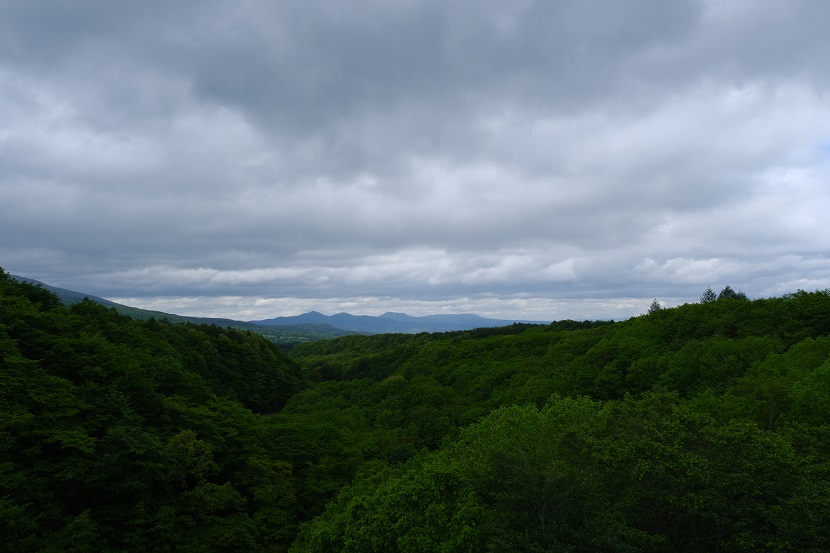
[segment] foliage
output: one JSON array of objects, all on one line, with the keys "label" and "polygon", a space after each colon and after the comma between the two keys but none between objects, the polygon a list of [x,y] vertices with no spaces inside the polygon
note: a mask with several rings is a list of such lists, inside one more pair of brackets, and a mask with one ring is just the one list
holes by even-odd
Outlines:
[{"label": "foliage", "polygon": [[303,532],[293,546],[291,551],[314,551],[318,552],[339,551],[358,553],[371,552],[382,553],[400,551],[429,553],[433,552],[478,551],[481,542],[478,529],[483,513],[483,506],[468,484],[463,480],[461,470],[440,457],[432,457],[421,463],[411,463],[397,471],[389,470],[360,481],[340,495],[327,511]]},{"label": "foliage", "polygon": [[135,321],[88,300],[66,307],[40,286],[16,282],[0,270],[0,507],[4,539],[0,549],[12,551],[172,551],[237,551],[284,550],[294,535],[297,487],[290,464],[269,441],[263,418],[251,412],[277,411],[302,383],[298,368],[273,345],[254,334],[209,326],[174,325],[162,320]]},{"label": "foliage", "polygon": [[658,312],[662,310],[663,309],[660,303],[659,303],[657,299],[654,299],[650,305],[649,309],[648,310],[648,314],[653,314]]},{"label": "foliage", "polygon": [[707,287],[701,296],[700,303],[710,303],[717,300],[717,296],[711,288],[712,287]]},{"label": "foliage", "polygon": [[747,297],[742,291],[736,292],[728,285],[718,294],[717,298],[718,300],[729,299],[747,300]]},{"label": "foliage", "polygon": [[[417,479],[420,466],[452,471],[477,498],[475,551],[593,551],[824,550],[830,547],[830,535],[821,521],[830,514],[830,432],[830,367],[830,292],[800,292],[780,298],[750,301],[737,296],[661,310],[625,322],[568,329],[533,327],[502,335],[448,334],[349,338],[303,345],[290,352],[318,384],[290,399],[283,413],[336,413],[349,428],[365,457],[397,461],[388,454],[413,443],[415,464],[396,465],[345,488],[320,517],[302,530],[294,551],[314,551],[343,548],[349,533],[393,508],[374,497],[375,490],[404,486],[402,479]],[[386,550],[414,551],[384,540]]]},{"label": "foliage", "polygon": [[438,334],[351,336],[296,345],[287,357],[271,342],[251,332],[155,319],[135,320],[88,301],[65,306],[40,286],[16,282],[0,270],[0,551],[490,551],[821,551],[830,549],[830,378],[830,291],[804,292],[751,301],[727,287],[717,296],[705,292],[700,303],[658,309],[624,322],[572,321]]}]

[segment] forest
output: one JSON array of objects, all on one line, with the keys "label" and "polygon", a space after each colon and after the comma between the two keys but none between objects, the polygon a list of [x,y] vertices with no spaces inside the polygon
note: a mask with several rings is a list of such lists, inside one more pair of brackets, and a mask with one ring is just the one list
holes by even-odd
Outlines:
[{"label": "forest", "polygon": [[302,343],[285,352],[257,333],[211,325],[134,319],[88,300],[67,306],[41,286],[17,281],[0,269],[0,551],[30,552],[214,551],[265,552],[830,551],[830,362],[830,291],[798,291],[781,297],[751,300],[727,287],[718,296],[708,289],[698,302],[666,309],[654,304],[647,314],[624,321],[562,321],[443,333],[352,336]]}]

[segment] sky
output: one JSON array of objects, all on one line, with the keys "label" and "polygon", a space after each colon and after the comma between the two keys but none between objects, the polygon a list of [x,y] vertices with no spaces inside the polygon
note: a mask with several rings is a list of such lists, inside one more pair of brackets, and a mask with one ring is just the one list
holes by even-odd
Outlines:
[{"label": "sky", "polygon": [[474,0],[226,1],[0,0],[0,266],[8,272],[132,305],[174,313],[253,320],[317,310],[326,313],[477,313],[484,316],[536,320],[622,319],[645,313],[654,298],[666,306],[698,301],[704,289],[729,286],[756,298],[830,287],[830,16],[826,0]]}]

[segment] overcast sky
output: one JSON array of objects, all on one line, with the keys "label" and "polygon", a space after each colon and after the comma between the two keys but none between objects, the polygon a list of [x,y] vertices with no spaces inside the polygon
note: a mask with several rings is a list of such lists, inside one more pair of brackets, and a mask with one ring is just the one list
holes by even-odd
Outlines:
[{"label": "overcast sky", "polygon": [[0,0],[0,264],[6,271],[133,305],[184,314],[257,319],[313,310],[362,314],[475,312],[486,316],[534,319],[625,318],[645,312],[654,297],[669,306],[697,300],[708,285],[717,291],[728,284],[754,298],[830,287],[830,2],[823,0],[473,0],[227,1]]}]

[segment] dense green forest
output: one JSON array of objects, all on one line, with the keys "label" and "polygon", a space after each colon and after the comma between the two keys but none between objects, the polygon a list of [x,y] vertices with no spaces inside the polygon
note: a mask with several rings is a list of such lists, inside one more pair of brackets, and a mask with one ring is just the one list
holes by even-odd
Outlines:
[{"label": "dense green forest", "polygon": [[66,306],[41,287],[14,281],[0,269],[0,551],[425,551],[830,551],[830,333],[830,291],[799,292],[779,298],[751,300],[728,289],[717,296],[708,290],[698,303],[660,310],[620,323],[564,321],[439,334],[352,336],[297,345],[287,354],[256,333],[212,326],[135,320],[88,301]]}]

